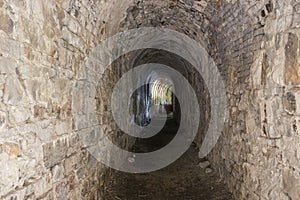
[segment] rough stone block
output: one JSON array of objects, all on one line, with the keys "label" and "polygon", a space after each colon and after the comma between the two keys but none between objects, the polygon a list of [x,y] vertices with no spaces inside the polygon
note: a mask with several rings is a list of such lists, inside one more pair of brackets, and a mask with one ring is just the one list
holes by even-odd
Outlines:
[{"label": "rough stone block", "polygon": [[17,65],[16,61],[10,58],[0,57],[0,74],[14,74],[16,73],[16,69],[18,65]]},{"label": "rough stone block", "polygon": [[298,178],[292,173],[290,169],[284,169],[283,174],[283,186],[285,191],[291,199],[296,200],[296,199],[300,199],[300,189],[299,191],[300,185],[300,181],[298,176]]},{"label": "rough stone block", "polygon": [[45,195],[46,194],[51,190],[52,186],[52,178],[50,173],[45,174],[43,177],[41,177],[36,183],[35,182],[33,186],[36,198],[38,198]]},{"label": "rough stone block", "polygon": [[283,102],[285,110],[290,114],[294,114],[296,111],[296,99],[295,95],[291,92],[287,92],[284,96],[283,98]]},{"label": "rough stone block", "polygon": [[8,78],[5,85],[4,94],[4,98],[3,98],[5,103],[13,105],[18,105],[18,104],[22,99],[24,95],[24,90],[20,82],[17,77],[11,77],[9,78]]},{"label": "rough stone block", "polygon": [[64,139],[57,139],[59,140],[49,142],[43,145],[43,150],[45,167],[48,168],[50,168],[55,165],[61,162],[66,158],[68,149],[68,143],[66,138],[62,138]]},{"label": "rough stone block", "polygon": [[0,12],[0,30],[4,31],[5,33],[9,34],[13,32],[14,24],[14,23],[10,17],[6,14],[2,12]]},{"label": "rough stone block", "polygon": [[4,142],[6,143],[0,144],[0,151],[1,153],[5,152],[9,157],[17,157],[21,156],[21,152],[20,145],[16,143],[8,142]]},{"label": "rough stone block", "polygon": [[288,37],[288,41],[285,47],[285,53],[286,57],[285,64],[285,83],[289,85],[295,85],[300,84],[300,76],[298,60],[299,50],[299,41],[297,35],[293,33],[289,33]]},{"label": "rough stone block", "polygon": [[56,184],[55,183],[54,190],[54,195],[55,199],[59,200],[63,200],[67,198],[68,197],[69,189],[68,181],[65,179],[60,182]]}]

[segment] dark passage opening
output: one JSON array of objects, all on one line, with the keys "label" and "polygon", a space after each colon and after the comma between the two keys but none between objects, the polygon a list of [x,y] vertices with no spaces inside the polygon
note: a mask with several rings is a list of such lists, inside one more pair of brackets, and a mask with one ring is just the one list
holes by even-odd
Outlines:
[{"label": "dark passage opening", "polygon": [[[204,83],[201,77],[191,65],[181,58],[169,52],[153,49],[147,49],[130,53],[115,63],[115,67],[131,66],[128,69],[147,63],[160,63],[172,66],[184,76],[196,90],[200,108],[206,112],[201,113],[199,125],[198,136],[187,151],[176,161],[165,168],[149,173],[136,174],[121,172],[116,170],[112,170],[113,177],[110,182],[105,185],[104,193],[105,199],[111,200],[115,199],[120,200],[152,199],[165,200],[169,199],[176,200],[189,199],[193,200],[206,199],[232,199],[231,195],[224,184],[220,180],[209,164],[203,169],[198,163],[205,161],[198,158],[199,149],[196,143],[200,143],[206,130],[209,117],[210,104],[209,96]],[[169,77],[160,76],[155,72],[149,72],[147,82],[143,82],[142,86],[135,90],[129,99],[132,122],[141,127],[154,126],[164,121],[163,128],[154,136],[147,138],[134,138],[134,143],[129,150],[135,153],[144,153],[153,152],[158,150],[169,144],[176,135],[181,121],[181,108],[178,100],[175,95],[178,89],[173,87],[173,80]],[[129,162],[135,163],[134,157]],[[157,157],[158,162],[164,157]]]}]

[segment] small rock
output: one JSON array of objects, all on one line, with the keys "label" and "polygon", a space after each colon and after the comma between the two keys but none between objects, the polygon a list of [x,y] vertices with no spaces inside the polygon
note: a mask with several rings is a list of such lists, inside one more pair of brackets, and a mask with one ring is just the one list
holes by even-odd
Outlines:
[{"label": "small rock", "polygon": [[128,160],[130,163],[134,163],[135,161],[136,160],[132,157],[129,157]]},{"label": "small rock", "polygon": [[0,15],[0,30],[4,31],[5,33],[9,33],[8,34],[13,32],[13,28],[14,24],[10,17],[8,15],[1,12]]},{"label": "small rock", "polygon": [[206,174],[212,173],[214,171],[210,168],[206,168],[205,171]]},{"label": "small rock", "polygon": [[21,156],[21,150],[19,144],[16,143],[6,142],[2,144],[0,144],[0,152],[5,152],[10,157],[17,157]]},{"label": "small rock", "polygon": [[203,169],[207,168],[210,164],[210,162],[208,161],[203,161],[205,162],[201,162],[200,161],[199,166]]}]

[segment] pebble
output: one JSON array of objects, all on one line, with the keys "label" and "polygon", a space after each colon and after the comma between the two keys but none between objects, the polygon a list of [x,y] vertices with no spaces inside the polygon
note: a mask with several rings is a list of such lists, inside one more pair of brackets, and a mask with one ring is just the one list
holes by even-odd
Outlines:
[{"label": "pebble", "polygon": [[206,168],[205,171],[206,174],[212,173],[214,171],[210,168]]},{"label": "pebble", "polygon": [[200,162],[199,164],[200,168],[204,169],[208,167],[210,164],[210,162],[208,161],[203,161],[205,162]]}]

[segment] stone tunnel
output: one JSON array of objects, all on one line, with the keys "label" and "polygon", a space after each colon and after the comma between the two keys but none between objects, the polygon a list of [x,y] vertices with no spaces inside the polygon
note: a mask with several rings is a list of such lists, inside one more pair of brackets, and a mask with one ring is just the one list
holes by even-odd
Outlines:
[{"label": "stone tunnel", "polygon": [[[0,199],[7,200],[36,199],[105,199],[109,200],[144,199],[194,199],[249,199],[300,200],[300,91],[300,50],[299,45],[300,29],[300,0],[294,0],[114,0],[0,0],[0,183]],[[117,170],[122,164],[121,156],[100,150],[112,143],[124,152],[135,152],[126,157],[129,164],[136,163],[138,152],[148,152],[152,147],[147,146],[147,138],[139,138],[128,134],[115,119],[119,116],[122,122],[139,130],[160,122],[162,117],[169,132],[181,130],[176,126],[186,123],[184,130],[190,134],[190,127],[195,128],[195,137],[185,141],[190,141],[188,148],[184,149],[185,140],[177,146],[181,151],[172,164],[156,171],[144,173],[130,173]],[[167,30],[189,41],[178,40],[163,32],[155,37],[140,39],[138,33],[133,37],[141,47],[132,50],[110,49],[110,39],[116,35],[136,30],[144,30],[146,35],[153,30]],[[125,90],[116,98],[120,104],[113,104],[114,90],[120,79],[134,69],[154,64],[156,68],[142,71],[132,80],[128,77]],[[155,151],[166,146],[175,136],[166,139],[160,132],[151,139],[164,143],[155,147]],[[177,72],[190,87],[183,88],[183,82],[164,70],[164,65]],[[199,71],[196,57],[207,72],[208,77]],[[211,127],[215,142],[205,140]],[[207,154],[201,154],[201,147],[212,144]],[[214,97],[216,90],[224,94],[223,99]],[[156,166],[154,162],[145,162],[143,167]],[[126,44],[128,38],[124,37],[117,45]],[[187,48],[194,45],[200,47],[200,51]],[[115,167],[99,162],[103,158]],[[226,102],[224,109],[214,110]],[[216,122],[215,115],[224,117]],[[193,91],[190,95],[185,95],[189,88]],[[160,154],[156,162],[164,161]],[[165,189],[167,183],[176,185]],[[145,45],[154,40],[155,45]],[[189,60],[181,55],[191,55]],[[218,86],[219,81],[223,83],[224,88]],[[120,111],[114,114],[113,107]],[[114,54],[121,56],[102,56]]]}]

